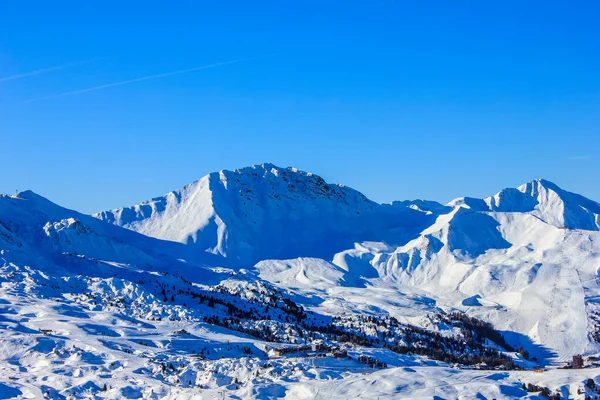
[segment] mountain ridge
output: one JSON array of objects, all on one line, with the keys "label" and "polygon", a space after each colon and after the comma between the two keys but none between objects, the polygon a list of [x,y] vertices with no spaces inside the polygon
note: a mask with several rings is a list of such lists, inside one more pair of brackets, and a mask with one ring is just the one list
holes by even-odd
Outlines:
[{"label": "mountain ridge", "polygon": [[[159,238],[190,244],[200,249],[238,261],[240,265],[252,263],[265,258],[291,258],[303,255],[319,256],[332,255],[335,251],[351,245],[355,240],[374,240],[383,238],[396,244],[408,241],[433,218],[422,211],[386,204],[379,204],[370,200],[360,192],[340,184],[328,184],[319,176],[290,167],[280,168],[269,163],[230,171],[224,170],[210,174],[182,188],[141,204],[94,214],[97,218]],[[315,224],[324,227],[322,232],[313,232]],[[256,240],[264,236],[272,236],[267,242]],[[325,240],[329,242],[331,249],[322,247]],[[294,237],[285,237],[288,231],[294,231]]]},{"label": "mountain ridge", "polygon": [[[381,241],[395,245],[402,245],[413,239],[440,215],[450,213],[455,207],[466,207],[477,212],[527,212],[554,226],[573,229],[600,230],[600,204],[584,197],[567,191],[544,179],[537,179],[517,187],[504,189],[494,195],[480,199],[466,197],[454,199],[445,205],[429,200],[397,201],[381,204],[373,201],[363,194],[344,185],[327,183],[320,176],[291,167],[281,168],[269,162],[230,171],[226,170],[211,173],[179,189],[136,205],[109,210],[94,214],[96,218],[154,237],[189,244],[197,249],[221,256],[240,266],[252,264],[262,259],[310,256],[329,258],[339,250],[361,241]],[[322,244],[326,237],[331,247],[326,249]],[[283,239],[292,231],[294,238]],[[258,240],[271,235],[268,241]]]},{"label": "mountain ridge", "polygon": [[491,196],[481,199],[465,197],[455,199],[448,203],[449,206],[465,206],[477,211],[488,212],[530,212],[549,224],[562,228],[592,230],[596,231],[600,230],[600,204],[581,195],[564,190],[557,185],[545,179],[536,179],[515,188],[506,188]]}]

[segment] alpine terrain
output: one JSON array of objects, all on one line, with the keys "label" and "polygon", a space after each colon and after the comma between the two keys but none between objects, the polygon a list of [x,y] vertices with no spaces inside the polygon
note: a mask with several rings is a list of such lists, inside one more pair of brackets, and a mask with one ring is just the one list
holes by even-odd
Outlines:
[{"label": "alpine terrain", "polygon": [[[87,215],[62,207],[31,191],[0,197],[0,398],[278,399],[419,398],[583,398],[597,395],[594,380],[600,384],[600,369],[593,367],[600,351],[600,204],[540,178],[482,199],[461,197],[444,205],[427,199],[379,204],[345,185],[327,183],[318,175],[266,163],[236,170],[211,173],[180,189],[136,205]],[[588,368],[573,370],[572,359],[579,354]]]}]

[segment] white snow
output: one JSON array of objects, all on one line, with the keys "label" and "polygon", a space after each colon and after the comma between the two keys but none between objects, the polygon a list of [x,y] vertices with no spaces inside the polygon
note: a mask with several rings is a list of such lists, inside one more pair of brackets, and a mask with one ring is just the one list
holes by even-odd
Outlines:
[{"label": "white snow", "polygon": [[247,267],[260,260],[293,258],[301,256],[330,257],[336,252],[352,246],[353,242],[383,238],[394,243],[401,243],[410,239],[432,219],[427,214],[404,206],[383,206],[369,200],[362,194],[342,185],[327,184],[321,177],[292,168],[279,168],[269,163],[232,171],[222,171],[208,175],[183,188],[139,205],[95,214],[97,218],[158,238],[190,244],[202,251],[206,251],[226,257],[222,262],[231,265]]},{"label": "white snow", "polygon": [[[590,391],[582,385],[589,378],[600,380],[598,369],[556,370],[575,354],[598,355],[600,335],[600,204],[540,179],[483,199],[459,198],[446,205],[424,200],[378,204],[346,186],[328,184],[315,174],[263,164],[237,170],[212,173],[183,188],[141,204],[88,216],[59,206],[30,191],[0,197],[0,398],[336,398],[509,398],[538,396],[522,389],[523,382],[544,386],[567,397]],[[309,339],[298,332],[292,305],[300,305],[311,323],[319,325],[336,318],[348,333],[362,323],[369,334],[380,335],[379,326],[367,327],[366,318],[393,319],[453,338],[461,330],[440,323],[434,315],[458,310],[493,324],[513,348],[524,347],[537,361],[526,361],[511,353],[525,368],[539,364],[549,369],[545,372],[465,370],[418,356],[398,354],[381,347],[344,343],[350,359],[298,354],[275,356],[274,347],[304,345]],[[388,368],[375,369],[358,362],[360,355],[386,362]],[[337,347],[341,344],[327,337],[324,343]]]}]

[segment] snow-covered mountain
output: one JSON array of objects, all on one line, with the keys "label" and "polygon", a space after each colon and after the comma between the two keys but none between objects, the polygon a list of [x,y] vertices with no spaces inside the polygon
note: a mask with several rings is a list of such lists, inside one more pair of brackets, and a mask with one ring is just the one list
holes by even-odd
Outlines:
[{"label": "snow-covered mountain", "polygon": [[[242,169],[212,173],[183,188],[141,204],[88,216],[62,207],[30,191],[0,197],[0,355],[0,391],[17,397],[192,398],[201,390],[213,397],[225,390],[237,398],[342,398],[357,390],[394,397],[419,396],[512,398],[526,395],[521,383],[548,384],[566,396],[588,375],[555,371],[549,380],[523,372],[499,373],[450,369],[449,363],[473,365],[482,361],[506,368],[561,365],[575,354],[600,355],[600,204],[541,179],[481,199],[462,197],[445,205],[429,200],[400,201],[382,205],[345,186],[326,183],[321,177],[295,169],[264,164]],[[364,372],[382,368],[365,381]],[[437,383],[430,387],[422,383],[430,378]],[[324,349],[312,354],[313,345]]]},{"label": "snow-covered mountain", "polygon": [[[469,320],[444,320],[455,316],[436,316],[421,306],[421,317],[434,323],[428,330],[397,321],[390,313],[376,316],[355,313],[341,317],[324,308],[311,310],[310,301],[302,305],[291,298],[294,293],[282,290],[261,279],[257,273],[214,268],[199,261],[207,259],[192,246],[148,237],[59,206],[28,190],[14,196],[0,196],[0,397],[69,399],[88,398],[192,398],[202,391],[209,398],[222,397],[223,390],[238,398],[277,398],[286,394],[282,387],[318,380],[342,379],[369,370],[422,365],[439,366],[441,362],[425,359],[422,355],[445,356],[466,363],[484,360],[514,368],[518,356],[500,351],[495,347],[506,343],[490,327],[477,338],[470,329],[480,329]],[[307,344],[316,340],[319,344],[319,366],[309,357],[296,357],[296,361],[274,356],[286,349],[302,348],[305,353]],[[310,268],[321,262],[324,275],[329,273],[330,263],[308,258]],[[516,387],[516,380],[509,379],[505,382]],[[444,331],[445,339],[440,341],[439,331]],[[384,349],[382,340],[394,349]],[[333,354],[347,354],[342,360]]]},{"label": "snow-covered mountain", "polygon": [[463,205],[477,211],[517,212],[522,213],[530,213],[545,222],[560,228],[600,231],[600,204],[582,196],[562,189],[553,183],[543,179],[538,179],[515,188],[507,188],[492,196],[482,199],[477,199],[465,197],[453,200],[447,205],[452,206]]},{"label": "snow-covered mountain", "polygon": [[[250,268],[254,263],[264,279],[287,288],[321,289],[323,301],[332,301],[332,286],[343,298],[351,288],[393,284],[405,291],[418,291],[434,298],[439,306],[460,308],[486,319],[518,336],[516,340],[541,357],[554,353],[564,360],[574,353],[600,350],[592,338],[597,327],[589,315],[596,312],[595,298],[599,294],[594,279],[600,260],[600,204],[560,188],[549,181],[538,179],[518,187],[505,189],[485,199],[459,198],[445,205],[425,200],[395,202],[389,205],[377,204],[358,192],[344,186],[328,184],[318,176],[291,168],[283,169],[268,163],[247,168],[211,174],[184,188],[136,206],[100,213],[96,217],[151,236],[190,244],[200,251],[206,250],[235,260],[235,265]],[[282,263],[265,261],[271,259],[292,261]]]},{"label": "snow-covered mountain", "polygon": [[230,265],[247,266],[264,259],[283,259],[303,256],[330,257],[338,251],[352,247],[354,242],[381,240],[395,244],[403,244],[414,238],[425,227],[433,221],[432,214],[403,205],[380,205],[366,198],[363,194],[342,185],[328,184],[321,177],[292,168],[279,168],[269,163],[236,170],[212,173],[185,187],[141,204],[96,214],[96,218],[155,237],[189,244],[197,249],[223,256]]}]

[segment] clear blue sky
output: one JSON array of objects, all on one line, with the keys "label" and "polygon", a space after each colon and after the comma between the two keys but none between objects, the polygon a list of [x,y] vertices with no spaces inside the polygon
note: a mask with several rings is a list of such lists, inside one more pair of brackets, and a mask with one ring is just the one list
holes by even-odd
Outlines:
[{"label": "clear blue sky", "polygon": [[[482,196],[541,177],[600,201],[600,3],[596,1],[290,1],[248,2],[160,1],[4,1],[0,3],[0,192],[31,189],[63,205],[86,212],[133,204],[175,189],[213,171],[266,162],[301,168],[358,189],[376,201],[427,198],[445,202],[460,195]],[[269,54],[273,55],[222,66],[59,97],[54,95],[215,63]],[[17,75],[78,62],[86,63],[21,77]]]}]

